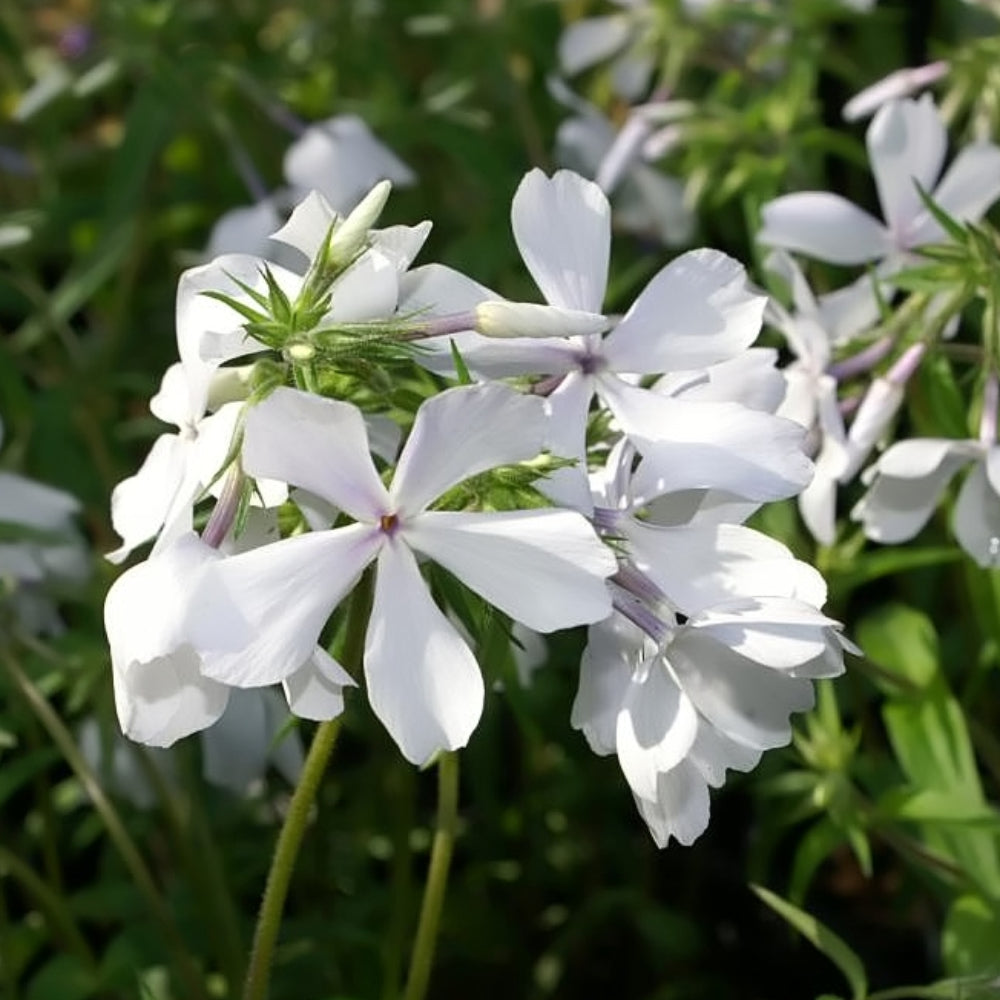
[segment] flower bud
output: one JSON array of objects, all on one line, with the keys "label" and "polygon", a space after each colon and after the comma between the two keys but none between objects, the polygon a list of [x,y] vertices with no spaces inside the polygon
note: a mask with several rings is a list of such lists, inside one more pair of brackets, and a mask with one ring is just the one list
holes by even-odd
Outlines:
[{"label": "flower bud", "polygon": [[329,252],[329,259],[336,266],[346,265],[366,246],[370,229],[376,223],[384,208],[390,193],[392,185],[387,179],[376,184],[366,196],[334,230],[330,241]]},{"label": "flower bud", "polygon": [[476,330],[485,336],[497,338],[529,337],[536,338],[575,336],[598,334],[608,327],[608,320],[602,315],[581,311],[528,303],[518,303],[501,300],[490,300],[479,304],[475,310]]}]

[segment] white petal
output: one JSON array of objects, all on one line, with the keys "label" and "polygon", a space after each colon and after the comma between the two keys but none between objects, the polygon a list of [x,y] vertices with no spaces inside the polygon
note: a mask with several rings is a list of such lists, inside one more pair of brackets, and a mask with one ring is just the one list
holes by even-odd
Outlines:
[{"label": "white petal", "polygon": [[296,672],[312,655],[322,628],[331,613],[375,555],[384,537],[378,530],[365,525],[352,525],[338,529],[297,536],[216,562],[201,579],[196,598],[205,616],[227,635],[238,635],[243,640],[235,651],[229,642],[224,649],[203,641],[203,674],[234,686],[251,687],[280,682]]},{"label": "white petal", "polygon": [[669,263],[648,283],[624,318],[605,340],[603,352],[613,370],[621,372],[656,373],[679,369],[699,368],[727,359],[747,348],[759,334],[766,298],[748,291],[744,267],[723,253],[712,250],[694,250]]},{"label": "white petal", "polygon": [[684,690],[702,714],[728,738],[752,749],[763,750],[785,745],[791,740],[790,713],[809,709],[814,701],[811,681],[791,677],[743,657],[709,637],[690,630],[670,646],[668,656]]},{"label": "white petal", "polygon": [[250,410],[246,418],[243,451],[243,466],[250,475],[278,480],[304,488],[344,510],[359,520],[376,521],[387,509],[390,500],[369,455],[367,433],[361,413],[351,404],[324,398],[282,386]]},{"label": "white petal", "polygon": [[253,205],[237,207],[223,214],[212,227],[204,252],[206,258],[211,259],[227,253],[242,253],[269,257],[274,248],[269,245],[269,237],[280,224],[280,218],[274,204],[267,199]]},{"label": "white petal", "polygon": [[866,535],[873,540],[886,544],[907,541],[918,533],[931,517],[948,482],[971,457],[955,446],[963,443],[939,439],[915,439],[898,443],[888,450],[875,467],[877,474],[872,485],[852,511],[852,518],[863,523]]},{"label": "white petal", "polygon": [[689,378],[690,373],[676,373],[664,376],[654,384],[654,389],[661,394],[692,400],[727,402],[734,402],[752,409],[772,413],[778,410],[786,393],[785,376],[775,366],[776,352],[769,348],[751,348],[728,360],[712,365],[702,373],[705,377],[692,382]]},{"label": "white petal", "polygon": [[618,569],[615,558],[581,515],[569,511],[533,510],[497,513],[425,512],[404,528],[406,542],[438,562],[494,606],[540,633],[597,621],[611,614],[611,602],[604,580]]},{"label": "white petal", "polygon": [[760,532],[739,525],[723,525],[704,527],[661,528],[630,520],[622,529],[631,544],[633,558],[682,613],[690,617],[714,605],[737,598],[770,597],[796,598],[820,607],[826,599],[826,587],[820,574],[808,564],[796,560],[785,546]]},{"label": "white petal", "polygon": [[524,177],[513,199],[511,213],[514,236],[526,266],[550,305],[592,313],[601,313],[607,280],[610,245],[610,209],[605,196],[595,184],[570,171],[560,170],[550,178],[536,168]]},{"label": "white petal", "polygon": [[[978,222],[1000,194],[1000,149],[991,143],[979,142],[965,147],[960,151],[931,196],[941,209],[960,222]],[[930,242],[941,242],[949,239],[935,219],[922,206],[910,232],[908,246],[915,247]]]},{"label": "white petal", "polygon": [[0,471],[0,521],[32,527],[45,531],[64,531],[69,528],[70,520],[80,509],[80,503],[68,493],[13,473]]},{"label": "white petal", "polygon": [[594,386],[590,377],[579,373],[569,373],[545,400],[547,423],[545,447],[553,456],[578,460],[576,466],[558,469],[537,484],[539,489],[556,504],[577,510],[587,515],[592,514],[593,506],[587,474],[586,445],[587,419]]},{"label": "white petal", "polygon": [[189,462],[192,452],[192,443],[175,434],[165,434],[158,438],[137,473],[119,483],[111,494],[111,515],[112,525],[123,541],[123,545],[106,557],[116,563],[124,560],[134,548],[155,536],[179,501],[191,504],[198,490],[197,474],[190,475]]},{"label": "white petal", "polygon": [[701,720],[696,738],[689,754],[689,758],[709,786],[718,788],[724,784],[726,770],[730,769],[745,772],[752,770],[760,761],[761,751],[747,747],[730,739],[705,720]]},{"label": "white petal", "polygon": [[571,23],[560,37],[558,50],[560,67],[564,73],[571,76],[613,55],[627,43],[631,34],[630,20],[625,15],[610,15],[601,17],[587,18]]},{"label": "white petal", "polygon": [[667,246],[678,246],[689,242],[693,231],[695,218],[685,199],[685,188],[681,182],[643,164],[636,164],[622,182],[615,195],[614,224],[624,230],[658,239]]},{"label": "white petal", "polygon": [[301,252],[307,260],[312,261],[327,242],[332,228],[341,218],[324,196],[317,191],[313,190],[296,205],[287,221],[271,236],[274,240]]},{"label": "white petal", "polygon": [[103,616],[111,653],[116,707],[123,732],[134,740],[156,746],[168,746],[180,738],[210,725],[223,713],[228,695],[228,688],[202,676],[200,658],[195,648],[190,595],[204,572],[218,558],[217,554],[193,535],[184,538],[162,554],[132,568],[117,579],[107,594]]},{"label": "white petal", "polygon": [[266,769],[271,740],[275,734],[267,731],[264,701],[265,690],[237,690],[231,691],[225,711],[216,724],[205,732],[202,738],[202,760],[204,777],[211,784],[229,789],[238,794],[245,794],[252,782],[263,777]]},{"label": "white petal", "polygon": [[598,379],[598,390],[626,433],[645,458],[646,475],[656,481],[649,495],[659,495],[676,490],[709,488],[723,490],[751,500],[773,500],[799,492],[812,476],[812,465],[802,450],[804,430],[794,422],[730,403],[703,402],[674,399],[627,385],[619,379],[603,376]]},{"label": "white petal", "polygon": [[422,248],[432,229],[432,221],[426,220],[414,226],[397,225],[371,231],[370,235],[372,246],[393,263],[400,277],[406,272]]},{"label": "white petal", "polygon": [[945,127],[931,98],[928,94],[920,101],[905,100],[893,101],[882,107],[873,119],[866,136],[870,162],[887,226],[901,245],[911,223],[922,210],[917,184],[927,192],[931,191],[940,173],[947,147],[947,137]]},{"label": "white petal", "polygon": [[414,269],[403,275],[400,281],[399,309],[402,314],[416,313],[433,316],[472,311],[480,302],[498,298],[496,293],[456,270],[440,264],[428,264]]},{"label": "white petal", "polygon": [[964,550],[983,568],[996,568],[1000,563],[1000,497],[990,485],[984,463],[980,462],[975,465],[961,488],[954,510],[953,526],[956,537]]},{"label": "white petal", "polygon": [[691,761],[683,761],[676,768],[658,777],[656,803],[636,797],[636,804],[658,847],[665,848],[672,836],[683,846],[690,846],[707,828],[710,812],[710,799],[706,782]]},{"label": "white petal", "polygon": [[379,557],[373,606],[366,641],[364,664],[369,699],[374,711],[409,761],[422,765],[440,750],[453,750],[466,745],[479,720],[484,700],[484,687],[479,668],[469,648],[433,602],[410,551],[400,542],[385,545]]},{"label": "white petal", "polygon": [[652,55],[635,48],[624,51],[614,62],[611,69],[612,85],[615,92],[628,103],[637,103],[649,89],[650,81],[655,65]]},{"label": "white petal", "polygon": [[763,228],[758,235],[758,241],[763,244],[801,252],[818,259],[839,264],[860,264],[881,258],[894,249],[889,233],[881,223],[840,196],[823,192],[801,192],[780,197],[766,204],[762,210]]},{"label": "white petal", "polygon": [[370,249],[359,258],[333,284],[331,307],[324,318],[324,322],[354,323],[389,318],[396,309],[399,291],[399,276],[393,261],[380,251]]},{"label": "white petal", "polygon": [[688,626],[701,632],[724,644],[740,655],[777,670],[786,670],[797,667],[823,654],[827,645],[830,628],[838,624],[805,602],[783,597],[761,597],[750,599],[736,599],[701,612],[689,620]]},{"label": "white petal", "polygon": [[[176,323],[179,354],[190,376],[199,366],[214,365],[262,350],[263,346],[248,336],[244,330],[245,320],[235,309],[209,296],[205,292],[220,292],[254,309],[260,308],[238,285],[237,281],[266,294],[266,283],[263,276],[264,261],[257,257],[241,254],[229,254],[215,259],[208,264],[185,271],[179,280],[176,301]],[[271,272],[280,287],[291,299],[295,298],[302,285],[302,278],[278,265],[270,265]]]},{"label": "white petal", "polygon": [[941,438],[914,438],[895,443],[879,458],[876,467],[880,474],[897,478],[920,479],[935,473],[948,458],[964,461],[970,461],[980,456],[980,448],[975,442]]},{"label": "white petal", "polygon": [[158,419],[181,428],[191,426],[204,415],[207,398],[208,377],[211,369],[201,364],[193,374],[189,367],[177,361],[168,367],[162,378],[158,391],[150,400],[149,409]]},{"label": "white petal", "polygon": [[409,437],[400,456],[390,490],[391,501],[400,515],[416,513],[453,486],[467,478],[492,468],[533,458],[541,451],[545,429],[544,404],[540,398],[521,394],[499,383],[448,389],[424,402],[418,411]]},{"label": "white petal", "polygon": [[829,546],[834,543],[836,535],[836,512],[837,484],[836,473],[829,468],[828,456],[834,454],[825,446],[816,459],[814,478],[798,497],[798,507],[805,525],[816,541],[823,545]]},{"label": "white petal", "polygon": [[284,176],[289,183],[303,190],[315,189],[323,194],[338,212],[347,213],[377,181],[387,179],[399,185],[409,185],[415,181],[413,173],[391,150],[376,138],[363,120],[355,115],[340,115],[311,127],[288,148],[284,160]]},{"label": "white petal", "polygon": [[682,761],[693,743],[698,724],[696,711],[663,664],[657,659],[644,671],[633,677],[617,718],[616,745],[619,762],[633,792],[637,797],[655,802],[657,798],[657,780],[659,774],[670,770]]},{"label": "white petal", "polygon": [[606,755],[616,751],[617,717],[631,683],[632,673],[641,654],[652,654],[656,650],[644,634],[620,614],[616,613],[588,629],[588,642],[581,657],[579,687],[572,707],[571,724],[575,729],[582,730],[592,750],[597,754]]},{"label": "white petal", "polygon": [[287,677],[282,683],[290,710],[296,716],[316,721],[323,721],[335,718],[342,713],[344,707],[343,688],[349,686],[356,686],[355,682],[337,662],[320,647],[316,647],[310,659],[299,669]]}]

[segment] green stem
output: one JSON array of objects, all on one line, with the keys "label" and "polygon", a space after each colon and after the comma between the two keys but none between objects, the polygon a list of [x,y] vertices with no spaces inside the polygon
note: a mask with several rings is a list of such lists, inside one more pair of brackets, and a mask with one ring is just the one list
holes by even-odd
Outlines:
[{"label": "green stem", "polygon": [[105,793],[96,775],[81,753],[72,735],[44,696],[23,671],[6,647],[0,646],[0,657],[15,686],[57,746],[80,782],[105,826],[111,840],[139,890],[146,899],[152,916],[160,926],[166,942],[171,950],[187,996],[208,1000],[199,970],[189,954],[171,915],[142,856],[112,803]]},{"label": "green stem", "polygon": [[264,1000],[267,996],[272,960],[291,877],[308,822],[315,795],[335,744],[340,718],[321,723],[317,729],[277,842],[258,917],[243,996],[244,1000]]},{"label": "green stem", "polygon": [[410,964],[404,1000],[425,1000],[433,963],[441,913],[445,896],[458,819],[459,763],[457,753],[443,753],[438,761],[438,798],[437,825],[433,842],[429,869]]},{"label": "green stem", "polygon": [[[258,916],[242,1000],[266,1000],[275,946],[280,927],[289,885],[318,788],[335,744],[340,722],[339,718],[319,724],[277,841]],[[344,641],[340,659],[347,672],[356,671],[361,661],[372,593],[372,573],[367,571],[355,589],[348,612]]]}]

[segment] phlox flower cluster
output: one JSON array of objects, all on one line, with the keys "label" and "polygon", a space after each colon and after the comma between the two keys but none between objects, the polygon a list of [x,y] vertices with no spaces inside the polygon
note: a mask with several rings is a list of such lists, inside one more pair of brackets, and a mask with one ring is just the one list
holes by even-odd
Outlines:
[{"label": "phlox flower cluster", "polygon": [[116,558],[153,539],[150,556],[124,573],[111,588],[105,609],[119,719],[127,736],[162,747],[220,720],[233,692],[281,684],[292,713],[320,721],[342,713],[347,689],[363,684],[369,705],[407,759],[418,765],[469,743],[484,708],[484,629],[499,620],[542,634],[579,625],[590,628],[571,720],[598,754],[615,754],[657,843],[694,841],[708,822],[708,790],[791,738],[790,715],[812,705],[812,680],[842,673],[844,642],[837,623],[823,614],[824,581],[780,544],[743,524],[762,503],[800,493],[813,476],[802,425],[776,413],[786,390],[772,351],[754,347],[766,305],[737,261],[715,250],[691,250],[659,270],[621,316],[606,312],[612,214],[601,187],[565,169],[550,177],[535,169],[519,185],[510,210],[515,242],[545,303],[514,302],[441,263],[412,266],[430,226],[375,228],[389,185],[378,184],[346,218],[317,193],[309,194],[275,236],[309,262],[300,272],[248,255],[227,255],[182,275],[178,295],[178,361],[152,405],[179,428],[115,494],[113,515],[125,542]]},{"label": "phlox flower cluster", "polygon": [[[882,316],[927,248],[951,243],[952,235],[939,213],[959,224],[977,223],[1000,194],[1000,147],[980,140],[962,147],[945,170],[947,131],[931,96],[918,99],[893,99],[881,104],[866,132],[867,149],[884,222],[833,193],[814,191],[784,195],[763,206],[759,242],[776,249],[769,264],[790,289],[791,307],[771,302],[767,322],[783,334],[795,359],[784,371],[789,390],[781,411],[808,428],[818,471],[799,501],[804,520],[816,539],[829,546],[836,538],[836,490],[859,476],[876,444],[885,442],[905,398],[906,386],[938,340],[953,334],[957,320],[943,294],[911,296],[896,306],[896,317],[911,316],[903,323]],[[989,473],[996,435],[995,373],[988,370],[978,384],[982,387],[980,432],[977,440],[917,439],[890,445],[860,477],[869,490],[851,510],[869,538],[884,544],[909,540],[927,523],[949,480],[966,464],[973,467],[960,493],[954,514],[956,538],[968,554],[983,566],[995,565],[1000,548],[1000,513],[996,476]],[[843,288],[816,297],[789,251],[837,265],[869,265],[869,272]],[[851,387],[866,382],[860,397]]]}]

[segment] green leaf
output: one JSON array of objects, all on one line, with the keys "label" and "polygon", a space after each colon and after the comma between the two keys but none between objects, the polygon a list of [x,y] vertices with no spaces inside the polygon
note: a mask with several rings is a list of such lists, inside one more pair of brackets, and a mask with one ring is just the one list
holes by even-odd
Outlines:
[{"label": "green leaf", "polygon": [[86,1000],[96,994],[98,986],[95,975],[78,959],[69,955],[57,955],[34,976],[25,994],[25,1000]]},{"label": "green leaf", "polygon": [[858,956],[843,940],[810,914],[791,904],[762,886],[751,885],[751,889],[767,904],[837,966],[847,980],[851,990],[852,1000],[863,1000],[868,994],[867,979],[863,964]]},{"label": "green leaf", "polygon": [[941,940],[942,954],[946,971],[954,976],[987,974],[992,975],[1000,974],[1000,915],[995,904],[977,895],[967,894],[956,899],[952,904],[946,917]]},{"label": "green leaf", "polygon": [[941,790],[933,788],[923,788],[916,791],[896,788],[891,790],[879,800],[879,808],[896,819],[947,825],[975,825],[996,827],[996,832],[1000,833],[1000,814],[986,804],[973,801],[966,796],[955,794],[949,790]]},{"label": "green leaf", "polygon": [[451,339],[449,342],[452,359],[455,366],[459,385],[471,385],[473,380],[454,339]]},{"label": "green leaf", "polygon": [[855,638],[867,657],[884,670],[897,675],[918,688],[923,688],[930,684],[938,672],[939,653],[937,635],[932,622],[925,614],[905,605],[893,603],[884,605],[863,618],[856,627]]},{"label": "green leaf", "polygon": [[810,884],[820,866],[845,840],[843,831],[828,818],[823,818],[811,827],[801,838],[794,856],[788,892],[790,899],[794,905],[802,905]]}]

